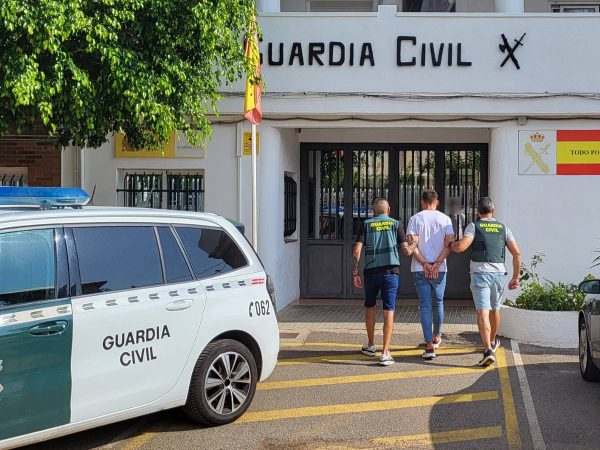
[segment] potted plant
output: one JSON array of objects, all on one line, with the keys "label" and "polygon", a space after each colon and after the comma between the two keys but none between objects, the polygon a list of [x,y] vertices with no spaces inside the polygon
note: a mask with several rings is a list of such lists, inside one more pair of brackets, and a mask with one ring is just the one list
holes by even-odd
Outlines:
[{"label": "potted plant", "polygon": [[521,291],[514,301],[507,300],[501,309],[501,323],[499,334],[506,337],[512,338],[520,342],[549,347],[566,348],[576,348],[578,344],[578,334],[577,327],[578,313],[586,296],[578,290],[578,285],[547,280],[542,281],[536,271],[537,267],[542,264],[545,256],[543,253],[536,253],[533,257],[529,266],[522,265],[520,275]]}]

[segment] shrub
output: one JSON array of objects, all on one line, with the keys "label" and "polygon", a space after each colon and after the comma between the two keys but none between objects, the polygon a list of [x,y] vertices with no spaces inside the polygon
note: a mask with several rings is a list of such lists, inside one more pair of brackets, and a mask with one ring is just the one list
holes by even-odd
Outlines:
[{"label": "shrub", "polygon": [[547,311],[578,311],[582,306],[586,295],[578,291],[578,285],[559,282],[557,283],[546,280],[542,283],[539,277],[535,270],[543,262],[545,255],[542,253],[536,253],[533,257],[529,268],[523,264],[521,267],[519,280],[522,286],[521,293],[514,302],[510,301],[505,302],[507,305],[523,309]]}]

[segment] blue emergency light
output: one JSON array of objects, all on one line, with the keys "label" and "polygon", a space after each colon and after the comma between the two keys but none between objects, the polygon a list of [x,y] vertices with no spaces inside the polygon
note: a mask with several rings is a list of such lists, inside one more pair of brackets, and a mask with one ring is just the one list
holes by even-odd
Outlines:
[{"label": "blue emergency light", "polygon": [[82,189],[78,188],[46,187],[0,187],[0,205],[25,206],[56,207],[69,207],[78,208],[88,203],[91,197]]}]

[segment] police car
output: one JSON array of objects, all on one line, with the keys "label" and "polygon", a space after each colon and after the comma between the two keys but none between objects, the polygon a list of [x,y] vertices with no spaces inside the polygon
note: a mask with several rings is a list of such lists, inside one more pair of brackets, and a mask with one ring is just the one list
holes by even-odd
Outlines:
[{"label": "police car", "polygon": [[158,411],[181,406],[191,419],[211,426],[233,422],[245,412],[254,397],[257,381],[268,378],[275,366],[280,345],[273,290],[256,253],[232,223],[217,215],[152,209],[84,207],[89,198],[83,190],[68,188],[4,188],[0,188],[0,381],[0,447],[14,447]]}]

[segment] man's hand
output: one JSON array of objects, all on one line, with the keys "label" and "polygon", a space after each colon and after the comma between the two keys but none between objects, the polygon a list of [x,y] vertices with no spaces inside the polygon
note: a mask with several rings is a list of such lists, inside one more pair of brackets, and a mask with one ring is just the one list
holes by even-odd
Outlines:
[{"label": "man's hand", "polygon": [[353,277],[353,283],[355,288],[359,289],[363,287],[363,281],[361,276],[359,275],[361,274],[354,274]]},{"label": "man's hand", "polygon": [[508,285],[509,289],[509,290],[513,290],[518,289],[520,285],[519,282],[518,278],[512,278]]},{"label": "man's hand", "polygon": [[439,271],[441,264],[441,263],[437,261],[432,264],[432,268],[431,277],[433,279],[437,279],[439,276]]}]

